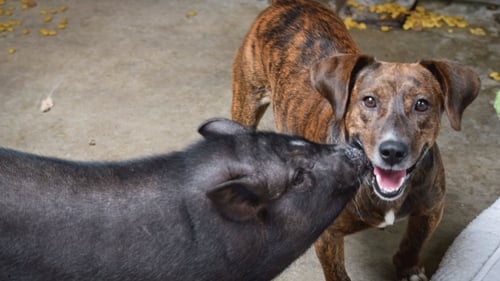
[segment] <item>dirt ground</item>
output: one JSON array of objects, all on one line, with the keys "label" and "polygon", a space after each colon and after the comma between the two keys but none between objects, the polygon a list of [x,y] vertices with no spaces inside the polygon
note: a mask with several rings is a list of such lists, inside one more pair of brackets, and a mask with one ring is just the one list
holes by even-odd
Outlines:
[{"label": "dirt ground", "polygon": [[[231,64],[235,52],[252,21],[267,4],[266,0],[153,0],[135,1],[121,0],[93,1],[62,0],[40,1],[36,7],[23,11],[20,1],[6,0],[5,6],[15,6],[11,16],[0,16],[0,23],[12,19],[22,20],[22,25],[11,32],[0,32],[0,145],[29,152],[78,160],[102,160],[123,159],[160,153],[182,148],[199,138],[195,130],[201,121],[214,116],[230,117],[231,89]],[[439,141],[445,163],[448,192],[446,210],[441,224],[423,252],[423,261],[429,274],[434,272],[447,248],[456,236],[478,213],[500,197],[500,122],[493,108],[493,101],[500,84],[487,76],[494,71],[500,72],[500,24],[494,21],[500,10],[489,10],[484,4],[423,2],[424,6],[441,13],[464,16],[474,27],[481,27],[487,34],[482,36],[471,34],[468,29],[455,29],[451,32],[446,28],[428,30],[420,32],[395,30],[382,32],[375,28],[351,31],[363,52],[387,61],[414,61],[424,58],[445,58],[455,60],[475,68],[482,80],[482,89],[479,97],[464,113],[461,132],[452,131],[445,116]],[[404,229],[405,221],[384,230],[368,230],[346,238],[346,256],[347,268],[353,280],[393,280],[394,274],[391,259]],[[321,268],[311,249],[276,280],[323,280]],[[54,104],[50,111],[42,113],[39,104],[50,96]],[[261,128],[273,129],[271,114],[267,114]],[[40,35],[41,28],[58,31],[56,36]],[[68,20],[64,30],[56,28],[64,18]],[[28,29],[30,33],[23,36],[22,29]],[[47,15],[39,14],[46,9]]]}]

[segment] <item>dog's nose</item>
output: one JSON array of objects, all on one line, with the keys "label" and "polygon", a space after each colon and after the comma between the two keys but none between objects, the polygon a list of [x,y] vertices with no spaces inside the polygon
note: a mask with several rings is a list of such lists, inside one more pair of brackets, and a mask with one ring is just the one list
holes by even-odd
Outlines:
[{"label": "dog's nose", "polygon": [[401,162],[407,157],[408,153],[408,149],[407,145],[401,142],[393,141],[385,141],[380,145],[379,150],[381,156],[384,161],[388,164],[392,166],[397,164]]}]

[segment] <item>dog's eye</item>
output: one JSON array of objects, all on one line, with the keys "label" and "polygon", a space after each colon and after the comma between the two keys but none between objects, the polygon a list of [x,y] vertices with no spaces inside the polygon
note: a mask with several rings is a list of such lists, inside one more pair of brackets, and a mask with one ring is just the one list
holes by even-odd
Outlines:
[{"label": "dog's eye", "polygon": [[418,112],[424,112],[428,110],[430,106],[429,102],[427,100],[423,99],[419,99],[415,104],[415,110]]},{"label": "dog's eye", "polygon": [[375,108],[377,106],[377,102],[375,98],[371,96],[367,96],[363,98],[363,102],[366,107],[371,108]]}]

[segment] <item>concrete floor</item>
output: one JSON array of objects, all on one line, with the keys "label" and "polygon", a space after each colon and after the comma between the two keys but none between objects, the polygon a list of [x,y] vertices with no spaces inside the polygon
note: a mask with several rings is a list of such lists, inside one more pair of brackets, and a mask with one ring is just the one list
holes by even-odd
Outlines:
[{"label": "concrete floor", "polygon": [[[202,0],[87,1],[67,0],[39,1],[39,6],[22,12],[20,1],[6,0],[7,4],[17,7],[12,17],[0,16],[0,22],[13,18],[23,20],[23,27],[0,36],[0,145],[41,154],[81,160],[122,159],[159,153],[181,148],[199,138],[195,130],[202,120],[216,116],[229,117],[231,97],[231,67],[233,55],[254,18],[268,3],[264,0]],[[422,254],[428,273],[432,274],[452,240],[478,213],[500,196],[500,123],[492,106],[496,91],[500,90],[500,83],[487,78],[491,71],[500,71],[500,24],[493,19],[500,11],[489,11],[484,6],[459,3],[448,4],[423,2],[439,12],[456,15],[461,14],[475,26],[485,28],[487,36],[476,36],[463,29],[449,34],[446,29],[417,32],[392,31],[385,33],[372,28],[364,31],[354,30],[352,34],[363,51],[382,60],[413,61],[423,58],[448,58],[472,66],[482,77],[482,90],[479,97],[465,112],[461,133],[452,131],[445,116],[439,141],[447,170],[448,189],[447,206],[442,223]],[[385,230],[370,230],[347,237],[346,253],[347,267],[353,280],[393,280],[394,276],[391,259],[406,224],[402,222]],[[282,275],[277,280],[323,280],[321,269],[313,251],[309,251]],[[53,29],[62,18],[68,18],[68,26],[54,37],[43,37],[37,31],[41,28]],[[66,4],[68,11],[54,14],[52,22],[45,24],[39,10],[59,7]],[[40,102],[50,95],[55,105],[49,112],[43,113],[39,110]],[[261,128],[273,129],[271,115],[267,114]],[[21,35],[21,28],[30,28],[30,35]],[[16,54],[8,54],[9,48],[15,48]]]}]

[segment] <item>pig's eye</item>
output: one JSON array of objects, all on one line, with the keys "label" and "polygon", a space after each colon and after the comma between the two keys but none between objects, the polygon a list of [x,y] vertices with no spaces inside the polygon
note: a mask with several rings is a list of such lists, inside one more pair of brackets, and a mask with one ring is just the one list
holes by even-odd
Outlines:
[{"label": "pig's eye", "polygon": [[305,178],[305,172],[302,168],[298,168],[295,172],[295,173],[292,180],[292,184],[295,185],[299,185],[303,183]]},{"label": "pig's eye", "polygon": [[304,192],[310,189],[313,185],[314,180],[313,179],[309,171],[301,167],[296,169],[291,180],[291,187],[292,187],[294,191],[300,192]]}]

